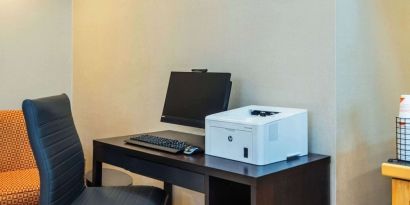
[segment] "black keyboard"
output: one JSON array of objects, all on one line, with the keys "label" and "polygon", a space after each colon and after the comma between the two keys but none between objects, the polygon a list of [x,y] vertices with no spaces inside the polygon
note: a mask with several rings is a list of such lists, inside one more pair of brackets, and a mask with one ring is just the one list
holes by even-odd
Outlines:
[{"label": "black keyboard", "polygon": [[183,151],[186,147],[191,145],[184,142],[177,140],[169,139],[157,136],[149,135],[140,135],[136,136],[133,136],[126,140],[124,141],[127,143],[135,145],[138,145],[155,149],[173,153],[177,153]]}]

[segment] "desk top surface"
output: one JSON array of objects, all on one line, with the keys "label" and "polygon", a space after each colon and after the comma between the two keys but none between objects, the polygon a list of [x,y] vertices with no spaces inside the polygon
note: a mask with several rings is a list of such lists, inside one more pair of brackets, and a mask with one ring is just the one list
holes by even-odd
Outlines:
[{"label": "desk top surface", "polygon": [[410,167],[408,162],[385,162],[387,163],[382,163],[381,172],[382,170],[382,175],[394,178],[402,179],[406,180],[410,180]]},{"label": "desk top surface", "polygon": [[[262,177],[289,169],[308,164],[318,162],[322,162],[330,163],[330,157],[325,155],[311,154],[289,161],[283,161],[262,166],[254,165],[222,158],[208,155],[201,153],[193,155],[175,154],[165,152],[153,149],[127,144],[123,141],[131,136],[122,136],[120,137],[107,138],[94,140],[94,142],[103,145],[110,146],[111,148],[118,149],[143,159],[179,167],[185,167],[189,166],[192,169],[199,169],[197,170],[205,169],[214,171],[240,175],[245,177],[256,178]],[[163,135],[168,137],[185,141],[198,146],[203,147],[204,141],[204,137],[202,136],[172,131],[164,131],[160,132],[150,133],[159,136]]]}]

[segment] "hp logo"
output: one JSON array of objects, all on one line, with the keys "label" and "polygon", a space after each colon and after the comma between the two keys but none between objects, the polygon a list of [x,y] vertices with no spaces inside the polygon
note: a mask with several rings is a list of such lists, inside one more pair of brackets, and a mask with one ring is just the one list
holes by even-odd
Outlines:
[{"label": "hp logo", "polygon": [[228,136],[228,141],[231,142],[233,141],[233,137],[232,136]]}]

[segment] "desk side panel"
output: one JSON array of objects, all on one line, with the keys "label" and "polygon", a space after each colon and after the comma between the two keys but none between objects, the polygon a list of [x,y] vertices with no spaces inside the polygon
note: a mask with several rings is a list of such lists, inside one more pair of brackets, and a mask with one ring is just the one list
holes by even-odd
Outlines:
[{"label": "desk side panel", "polygon": [[255,193],[251,194],[257,198],[253,200],[253,204],[264,205],[298,205],[302,204],[307,205],[330,205],[330,158],[329,158],[307,164],[284,171],[259,179],[255,189],[251,189]]},{"label": "desk side panel", "polygon": [[392,205],[403,205],[410,204],[410,182],[405,180],[396,179],[392,179]]}]

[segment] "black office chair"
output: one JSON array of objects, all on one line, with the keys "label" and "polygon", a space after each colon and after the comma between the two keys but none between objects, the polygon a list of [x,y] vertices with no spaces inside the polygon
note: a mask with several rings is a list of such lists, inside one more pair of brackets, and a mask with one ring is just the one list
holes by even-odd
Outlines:
[{"label": "black office chair", "polygon": [[67,96],[65,94],[61,95],[31,100],[25,100],[23,103],[23,110],[26,121],[30,142],[40,174],[40,205],[92,204],[101,205],[112,205],[117,204],[126,205],[130,204],[135,205],[162,205],[166,203],[168,197],[164,190],[149,186],[106,187],[85,187],[84,174],[84,156],[82,148],[74,123],[71,112],[70,102]]}]

